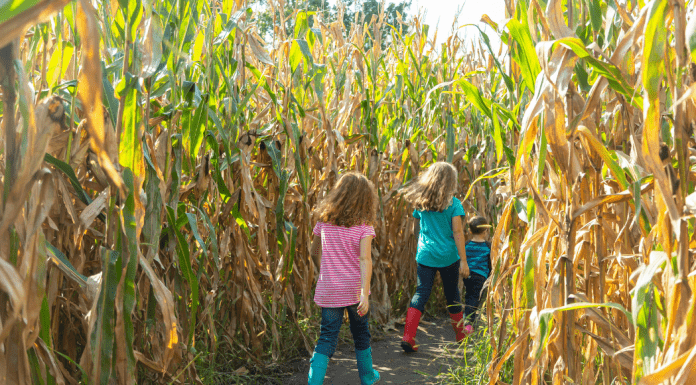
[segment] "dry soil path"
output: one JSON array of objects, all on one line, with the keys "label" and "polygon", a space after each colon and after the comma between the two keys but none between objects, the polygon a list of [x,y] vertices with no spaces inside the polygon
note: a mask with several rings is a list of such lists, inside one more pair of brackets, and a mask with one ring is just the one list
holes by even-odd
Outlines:
[{"label": "dry soil path", "polygon": [[[450,367],[458,364],[450,353],[456,351],[459,345],[454,342],[455,336],[448,318],[435,318],[420,324],[418,329],[417,340],[420,346],[419,351],[415,353],[404,353],[399,343],[403,334],[403,325],[397,325],[398,329],[385,332],[373,333],[372,345],[373,353],[373,363],[380,373],[381,379],[378,385],[397,384],[443,384],[444,377],[438,375],[442,373],[447,373]],[[359,385],[359,380],[352,341],[348,343],[340,343],[329,364],[324,385]],[[298,367],[298,371],[283,380],[283,384],[292,385],[302,385],[307,384],[307,375],[309,367],[308,357]],[[343,328],[348,328],[344,323]]]}]

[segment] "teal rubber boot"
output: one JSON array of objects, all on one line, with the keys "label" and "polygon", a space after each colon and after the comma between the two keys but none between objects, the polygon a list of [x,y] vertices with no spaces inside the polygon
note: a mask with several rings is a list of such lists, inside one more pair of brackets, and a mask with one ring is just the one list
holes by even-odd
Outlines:
[{"label": "teal rubber boot", "polygon": [[308,385],[322,385],[325,377],[329,360],[328,356],[315,352],[310,360],[310,367],[308,377]]},{"label": "teal rubber boot", "polygon": [[373,368],[372,352],[371,347],[361,351],[356,350],[356,356],[358,369],[361,385],[371,385],[376,383],[380,380],[380,376],[377,370]]}]

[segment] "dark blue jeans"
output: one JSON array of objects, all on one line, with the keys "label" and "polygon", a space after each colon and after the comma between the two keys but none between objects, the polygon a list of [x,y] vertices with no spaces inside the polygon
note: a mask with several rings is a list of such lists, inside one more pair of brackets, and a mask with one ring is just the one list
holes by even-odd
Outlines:
[{"label": "dark blue jeans", "polygon": [[356,351],[361,351],[369,348],[371,337],[368,326],[369,312],[362,317],[358,315],[357,304],[348,307],[332,308],[322,308],[322,316],[320,334],[317,344],[315,348],[315,352],[331,357],[335,351],[338,340],[339,332],[343,321],[344,311],[348,312],[350,324],[350,328],[354,341]]},{"label": "dark blue jeans", "polygon": [[415,308],[423,312],[426,304],[430,296],[436,273],[439,271],[443,284],[443,288],[447,303],[449,313],[453,314],[461,312],[461,298],[458,286],[460,263],[460,259],[454,263],[446,267],[439,268],[431,267],[420,264],[417,265],[417,285],[416,292],[411,301],[410,306]]},{"label": "dark blue jeans", "polygon": [[467,319],[468,322],[473,324],[476,318],[476,313],[479,307],[481,293],[485,282],[487,278],[478,274],[472,272],[469,277],[463,280],[465,288],[465,300],[464,315]]}]

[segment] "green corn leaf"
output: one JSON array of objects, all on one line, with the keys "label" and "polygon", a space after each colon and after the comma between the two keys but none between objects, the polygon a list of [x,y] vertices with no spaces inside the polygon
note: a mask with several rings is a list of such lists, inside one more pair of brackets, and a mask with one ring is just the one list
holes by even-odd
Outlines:
[{"label": "green corn leaf", "polygon": [[88,375],[82,367],[70,357],[56,350],[53,350],[52,352],[62,358],[67,362],[68,362],[72,365],[73,365],[79,370],[82,375],[83,384],[84,383],[89,383],[88,380]]},{"label": "green corn leaf", "polygon": [[636,219],[640,217],[642,213],[641,194],[641,181],[639,180],[634,182],[633,183],[633,194],[634,198],[635,216]]},{"label": "green corn leaf", "polygon": [[239,202],[237,202],[233,205],[231,213],[237,224],[244,232],[249,240],[251,239],[251,236],[248,224],[247,223],[241,215],[239,211]]},{"label": "green corn leaf", "polygon": [[122,82],[117,90],[121,98],[125,98],[125,107],[123,111],[123,128],[119,148],[119,161],[122,166],[130,169],[139,174],[141,170],[144,166],[143,162],[141,132],[141,118],[142,114],[138,102],[141,95],[139,88],[137,85],[138,79],[126,73],[125,82]]},{"label": "green corn leaf", "polygon": [[47,82],[50,87],[58,85],[60,81],[64,79],[70,63],[75,57],[75,52],[74,48],[70,42],[64,41],[59,43],[53,53],[47,67],[46,78]]},{"label": "green corn leaf", "polygon": [[308,40],[312,35],[312,39],[318,39],[321,44],[323,44],[323,36],[320,28],[316,28],[312,27],[314,28],[310,28],[310,32],[308,35]]},{"label": "green corn leaf", "polygon": [[[44,160],[49,163],[53,165],[67,176],[71,184],[74,189],[77,196],[82,202],[88,205],[92,202],[92,200],[83,189],[74,172],[71,166],[64,162],[55,158],[49,154],[44,154]],[[99,215],[101,219],[104,219],[103,215]]]},{"label": "green corn leaf", "polygon": [[497,160],[496,162],[498,165],[501,161],[504,155],[502,131],[498,115],[498,108],[497,104],[493,104],[491,114],[494,126],[494,130],[493,137],[495,144]]},{"label": "green corn leaf", "polygon": [[645,37],[643,51],[643,62],[646,67],[641,70],[643,84],[650,100],[653,101],[659,97],[660,83],[664,73],[664,58],[667,41],[667,30],[664,25],[667,10],[669,2],[666,0],[652,0],[649,6],[648,20],[645,29]]},{"label": "green corn leaf", "polygon": [[156,171],[147,147],[143,147],[143,154],[147,165],[145,190],[148,198],[145,213],[144,223],[142,231],[144,242],[148,250],[146,256],[149,262],[155,259],[159,260],[157,253],[159,249],[159,243],[162,227],[162,222],[161,218],[163,199],[161,195],[160,186],[161,181]]},{"label": "green corn leaf", "polygon": [[583,92],[588,93],[591,89],[592,86],[589,83],[589,76],[583,65],[583,62],[576,62],[574,69],[578,83]]},{"label": "green corn leaf", "polygon": [[512,18],[508,21],[507,26],[513,39],[518,44],[518,48],[513,56],[520,66],[522,71],[523,83],[533,95],[535,91],[535,84],[538,74],[542,72],[528,26],[519,22],[517,19]]},{"label": "green corn leaf", "polygon": [[127,265],[123,282],[123,308],[121,315],[123,319],[125,341],[121,341],[126,345],[126,376],[129,377],[123,380],[127,382],[135,381],[136,361],[133,351],[134,341],[134,330],[132,318],[136,300],[136,295],[135,282],[139,256],[139,245],[136,227],[135,208],[135,199],[134,176],[130,169],[125,169],[123,173],[124,182],[129,192],[122,210],[122,215],[123,227],[126,231],[121,238],[121,250],[127,250]]},{"label": "green corn leaf", "polygon": [[623,169],[619,165],[615,158],[587,127],[582,126],[578,128],[578,132],[582,134],[589,144],[592,149],[598,153],[607,166],[612,172],[612,173],[617,180],[622,189],[628,189],[629,185]]},{"label": "green corn leaf", "polygon": [[491,106],[491,101],[483,97],[478,89],[465,79],[459,79],[456,83],[462,89],[464,94],[471,103],[482,113],[488,117],[492,119]]},{"label": "green corn leaf", "polygon": [[514,209],[517,214],[519,219],[528,224],[530,223],[529,217],[527,210],[527,198],[522,198],[514,197],[513,200]]},{"label": "green corn leaf", "polygon": [[259,82],[260,86],[268,93],[274,103],[274,104],[278,104],[276,93],[273,92],[267,83],[266,79],[260,71],[250,63],[246,62],[244,67],[248,68],[255,77]]},{"label": "green corn leaf", "polygon": [[236,111],[233,117],[232,116],[232,121],[236,121],[243,112],[246,111],[246,107],[249,102],[253,96],[255,96],[256,92],[261,85],[261,83],[257,82],[250,91],[244,98],[241,103],[238,103],[236,107]]},{"label": "green corn leaf", "polygon": [[601,7],[599,0],[588,0],[589,5],[590,17],[592,28],[595,32],[599,32],[602,26],[603,13]]},{"label": "green corn leaf", "polygon": [[103,62],[102,64],[102,79],[104,104],[107,109],[109,117],[113,126],[116,127],[116,119],[118,115],[118,110],[119,102],[114,95],[114,89],[109,79],[109,76]]},{"label": "green corn leaf", "polygon": [[324,77],[327,73],[325,65],[314,65],[314,73],[315,73],[313,78],[314,82],[314,89],[318,98],[323,101],[324,95]]},{"label": "green corn leaf", "polygon": [[[44,295],[40,312],[40,322],[41,328],[39,334],[40,337],[49,348],[52,348],[52,341],[50,332],[51,324],[50,311],[48,303],[47,296]],[[49,380],[48,383],[54,383],[53,381]]]},{"label": "green corn leaf", "polygon": [[41,375],[41,369],[37,355],[35,349],[37,349],[33,347],[27,351],[27,357],[29,362],[31,375],[32,384],[37,385],[44,385],[43,379]]},{"label": "green corn leaf", "polygon": [[98,383],[104,385],[108,384],[111,377],[114,348],[114,333],[116,292],[119,285],[122,268],[122,259],[119,252],[102,248],[101,252],[102,260],[102,282],[99,296],[96,307],[96,319],[90,337],[90,344],[92,359],[92,371],[88,374],[93,383]]},{"label": "green corn leaf", "polygon": [[631,319],[636,328],[635,350],[634,361],[642,360],[642,365],[636,365],[636,369],[634,372],[634,381],[636,382],[650,370],[656,362],[659,342],[657,336],[660,325],[658,319],[658,311],[656,307],[656,298],[657,292],[652,281],[654,276],[660,268],[664,268],[668,261],[668,256],[662,252],[652,252],[650,258],[651,264],[646,266],[640,274],[632,291],[632,310]]},{"label": "green corn leaf", "polygon": [[0,3],[0,24],[1,24],[11,19],[25,11],[39,4],[40,0],[2,0]]},{"label": "green corn leaf", "polygon": [[128,18],[131,31],[135,31],[140,24],[141,19],[142,21],[143,13],[142,0],[128,0],[128,12],[129,16]]},{"label": "green corn leaf", "polygon": [[539,336],[540,342],[534,354],[537,360],[540,358],[543,351],[547,344],[553,322],[553,317],[555,313],[571,310],[577,310],[589,308],[612,308],[620,311],[630,319],[631,315],[621,304],[611,303],[597,303],[579,302],[555,308],[545,309],[538,313],[536,318],[538,323],[539,331]]},{"label": "green corn leaf", "polygon": [[202,31],[197,34],[197,36],[194,41],[193,47],[191,55],[191,59],[195,61],[201,62],[203,58],[203,50],[206,40],[205,33]]},{"label": "green corn leaf", "polygon": [[545,130],[545,126],[541,124],[540,131],[540,136],[539,157],[537,173],[538,176],[537,185],[541,186],[543,181],[544,175],[544,170],[546,166],[546,159],[548,152],[548,148],[546,135]]},{"label": "green corn leaf", "polygon": [[273,169],[279,180],[278,197],[275,210],[276,222],[277,242],[281,247],[285,247],[287,241],[286,238],[286,225],[284,217],[284,203],[288,188],[289,176],[288,172],[283,166],[280,152],[276,147],[274,143],[270,141],[265,141],[265,147],[271,159]]},{"label": "green corn leaf", "polygon": [[314,14],[314,12],[309,13],[303,10],[302,10],[297,13],[295,20],[294,35],[294,39],[304,39],[306,36],[309,29],[308,18],[309,16]]},{"label": "green corn leaf", "polygon": [[186,213],[186,216],[191,232],[198,243],[203,256],[207,258],[208,253],[207,252],[207,246],[203,240],[198,230],[197,223],[197,218],[191,213]]},{"label": "green corn leaf", "polygon": [[[204,102],[200,103],[192,117],[188,122],[188,142],[189,146],[188,150],[191,164],[195,164],[199,154],[204,135],[208,112],[207,103],[205,100]],[[207,99],[206,95],[203,99]]]},{"label": "green corn leaf", "polygon": [[[48,303],[45,296],[42,303],[41,318],[41,328],[47,330],[44,334],[42,329],[40,340],[35,343],[38,345],[45,344],[47,349],[53,350],[52,344],[53,345],[49,335],[50,331],[50,313],[48,307]],[[46,385],[54,385],[57,383],[56,378],[50,371],[49,364],[45,365],[46,381]],[[48,338],[48,342],[43,342],[44,338]]]},{"label": "green corn leaf", "polygon": [[597,59],[587,50],[582,42],[579,38],[572,37],[568,37],[557,40],[554,44],[555,47],[560,44],[565,46],[572,50],[577,56],[585,61],[593,70],[598,76],[602,76],[606,78],[611,88],[625,96],[628,101],[637,108],[642,108],[643,101],[641,96],[630,85],[621,72],[619,68],[614,65]]},{"label": "green corn leaf", "polygon": [[182,174],[182,151],[181,134],[176,134],[172,136],[172,153],[173,161],[170,167],[171,185],[171,190],[172,192],[169,197],[169,202],[167,202],[170,206],[177,207],[179,200],[179,191],[181,186]]},{"label": "green corn leaf", "polygon": [[302,64],[303,60],[303,55],[301,49],[297,40],[293,40],[290,50],[289,57],[291,68],[294,73],[297,70],[298,66]]},{"label": "green corn leaf", "polygon": [[446,140],[447,162],[452,162],[454,154],[454,150],[456,146],[456,133],[454,127],[454,121],[452,117],[451,113],[447,114],[446,121]]},{"label": "green corn leaf", "polygon": [[314,60],[306,40],[294,40],[297,41],[299,47],[304,57],[308,62],[308,63],[313,64]]},{"label": "green corn leaf", "polygon": [[213,41],[213,45],[219,47],[224,46],[223,44],[230,36],[230,35],[234,36],[233,32],[235,32],[237,25],[236,20],[230,19],[226,24],[222,31],[218,35]]},{"label": "green corn leaf", "polygon": [[487,34],[482,31],[478,25],[472,24],[472,26],[476,27],[479,31],[482,38],[489,53],[493,59],[499,74],[501,75],[510,94],[514,94],[515,90],[513,81],[506,73],[504,69],[498,59],[498,55],[494,52],[490,44],[490,40]]},{"label": "green corn leaf", "polygon": [[191,290],[190,297],[190,306],[191,308],[189,330],[187,345],[190,346],[194,338],[197,311],[199,304],[199,293],[198,280],[192,269],[190,258],[190,253],[189,244],[178,228],[174,209],[170,205],[166,206],[168,222],[170,229],[176,237],[177,243],[176,251],[179,258],[179,266],[183,277],[187,282]]},{"label": "green corn leaf", "polygon": [[218,268],[220,267],[219,253],[219,249],[217,241],[217,237],[215,227],[212,223],[209,217],[204,210],[199,209],[198,212],[201,215],[208,230],[208,236],[210,243],[211,249],[215,263]]},{"label": "green corn leaf", "polygon": [[227,203],[229,199],[231,199],[232,195],[225,183],[222,174],[222,165],[218,157],[214,157],[211,161],[211,176],[215,181],[221,198],[224,203]]},{"label": "green corn leaf", "polygon": [[[471,184],[465,196],[464,200],[468,199],[472,191],[474,186],[479,182],[486,179],[496,178],[508,171],[509,167],[505,167],[501,168],[495,169],[489,171],[483,175],[474,180]],[[474,149],[475,148],[471,148],[470,151]]]},{"label": "green corn leaf", "polygon": [[[298,175],[299,181],[302,188],[302,192],[305,197],[308,191],[308,182],[307,169],[308,171],[307,159],[301,159],[299,149],[295,148],[292,152],[294,157],[295,163],[295,168]],[[282,117],[278,113],[276,118],[279,123],[283,127],[286,135],[292,135],[295,143],[300,144],[300,138],[299,129],[296,123],[291,123],[290,125],[291,131],[289,132],[287,127],[283,121]]]},{"label": "green corn leaf", "polygon": [[524,266],[524,276],[523,280],[524,288],[524,304],[527,309],[529,309],[533,307],[535,303],[535,286],[534,279],[535,257],[531,247],[526,251]]},{"label": "green corn leaf", "polygon": [[288,282],[287,278],[292,274],[294,262],[296,246],[296,242],[298,233],[298,229],[292,222],[288,221],[284,221],[285,227],[285,233],[290,241],[288,260],[287,264],[285,265],[285,269],[283,277],[284,279],[284,285]]},{"label": "green corn leaf", "polygon": [[46,242],[47,252],[48,250],[48,256],[51,260],[59,269],[64,274],[74,282],[83,288],[87,288],[87,277],[79,273],[62,252],[56,248],[50,243]]}]

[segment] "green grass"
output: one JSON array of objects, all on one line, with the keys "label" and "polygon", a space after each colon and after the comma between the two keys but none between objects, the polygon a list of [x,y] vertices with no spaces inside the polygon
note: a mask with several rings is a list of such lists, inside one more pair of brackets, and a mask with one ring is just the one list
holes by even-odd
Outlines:
[{"label": "green grass", "polygon": [[[443,373],[439,376],[442,380],[441,384],[480,384],[487,383],[489,379],[488,371],[490,367],[493,354],[488,325],[479,320],[477,323],[477,327],[472,335],[463,344],[453,344],[451,349],[446,349],[444,354],[458,364],[451,366],[448,372]],[[507,383],[511,383],[513,374],[513,356],[503,366],[500,375],[499,381]]]}]

